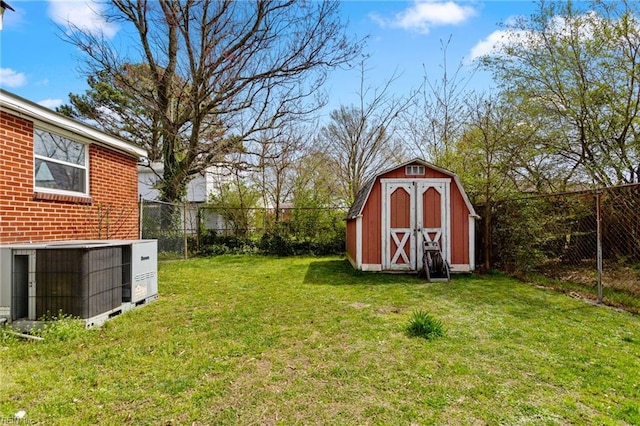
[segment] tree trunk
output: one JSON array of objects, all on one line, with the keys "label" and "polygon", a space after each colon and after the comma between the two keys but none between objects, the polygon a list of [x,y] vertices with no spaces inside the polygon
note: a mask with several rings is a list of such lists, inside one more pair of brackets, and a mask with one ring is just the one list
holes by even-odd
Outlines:
[{"label": "tree trunk", "polygon": [[489,270],[491,267],[491,240],[492,242],[491,233],[491,213],[492,207],[491,202],[487,201],[484,206],[484,227],[483,234],[484,264],[485,270]]}]

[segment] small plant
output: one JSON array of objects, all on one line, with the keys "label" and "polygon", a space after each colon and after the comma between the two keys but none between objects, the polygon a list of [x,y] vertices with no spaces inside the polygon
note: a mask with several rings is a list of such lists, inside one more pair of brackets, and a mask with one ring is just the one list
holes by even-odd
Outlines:
[{"label": "small plant", "polygon": [[44,321],[42,326],[33,330],[32,334],[53,341],[64,341],[76,338],[87,332],[84,322],[77,318],[60,311],[57,315],[46,315],[43,319]]},{"label": "small plant", "polygon": [[11,333],[11,329],[8,325],[2,324],[4,325],[0,325],[0,345],[7,345],[15,341],[16,339],[15,335]]},{"label": "small plant", "polygon": [[432,317],[425,311],[420,310],[414,312],[406,329],[407,334],[411,337],[421,337],[428,340],[432,340],[436,338],[444,335],[444,331],[442,323]]}]

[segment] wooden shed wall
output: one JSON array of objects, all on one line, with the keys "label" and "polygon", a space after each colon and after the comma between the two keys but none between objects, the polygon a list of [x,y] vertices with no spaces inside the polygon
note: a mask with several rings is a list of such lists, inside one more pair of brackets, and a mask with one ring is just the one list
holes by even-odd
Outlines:
[{"label": "wooden shed wall", "polygon": [[451,258],[450,263],[454,265],[457,264],[470,264],[469,253],[469,217],[470,213],[459,189],[452,180],[450,193],[451,235],[450,234],[451,244]]},{"label": "wooden shed wall", "polygon": [[362,264],[382,264],[382,249],[381,195],[381,188],[378,178],[373,186],[362,212],[362,251]]},{"label": "wooden shed wall", "polygon": [[356,230],[357,232],[356,220],[348,220],[346,224],[346,249],[348,257],[354,262],[358,261],[357,260],[357,235]]},{"label": "wooden shed wall", "polygon": [[[470,264],[469,253],[469,211],[460,190],[451,176],[427,167],[423,176],[410,176],[405,173],[405,167],[400,167],[378,177],[373,186],[362,212],[362,264],[382,264],[382,215],[381,208],[382,204],[380,179],[399,178],[419,179],[440,178],[451,179],[450,191],[451,255],[450,264]],[[353,253],[352,258],[355,262],[356,242],[355,220],[350,220],[348,224],[347,239],[347,252]],[[425,211],[438,210],[434,206],[439,205],[439,201],[432,191],[425,195]],[[425,219],[428,226],[440,226],[435,222],[431,223],[430,221],[441,221],[438,215],[426,215]],[[353,235],[349,235],[349,227],[352,223]]]}]

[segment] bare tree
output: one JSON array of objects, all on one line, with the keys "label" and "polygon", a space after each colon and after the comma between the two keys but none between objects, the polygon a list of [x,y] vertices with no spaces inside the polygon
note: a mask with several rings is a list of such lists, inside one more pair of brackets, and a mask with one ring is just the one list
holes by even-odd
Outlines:
[{"label": "bare tree", "polygon": [[312,132],[301,125],[287,125],[277,131],[275,135],[271,135],[272,132],[265,132],[259,145],[261,149],[256,172],[253,179],[261,190],[264,202],[274,209],[274,220],[277,225],[281,219],[280,215],[282,202],[293,201],[294,180],[296,173],[296,164],[303,155],[305,135]]},{"label": "bare tree", "polygon": [[411,95],[406,98],[399,97],[391,93],[391,88],[398,75],[394,74],[379,88],[373,88],[365,85],[366,70],[364,59],[361,63],[359,97],[359,105],[341,106],[330,113],[330,122],[320,129],[318,144],[326,149],[335,165],[336,175],[343,187],[343,200],[348,204],[352,203],[367,177],[392,162],[405,158],[405,148],[395,134],[398,116],[409,106]]},{"label": "bare tree", "polygon": [[403,117],[405,133],[420,156],[445,168],[451,168],[451,156],[455,154],[454,146],[464,132],[469,114],[467,100],[474,94],[467,87],[473,75],[474,68],[470,75],[464,75],[465,67],[462,60],[452,73],[449,69],[447,51],[451,38],[445,41],[441,40],[442,63],[440,64],[441,74],[439,78],[434,78],[425,66],[424,73],[424,80],[413,100],[412,106]]},{"label": "bare tree", "polygon": [[[96,35],[75,27],[68,37],[86,56],[86,71],[91,75],[101,74],[105,80],[118,81],[120,91],[151,110],[143,112],[148,117],[158,121],[156,139],[164,166],[161,191],[163,201],[176,201],[184,195],[189,177],[215,162],[233,146],[240,150],[239,144],[251,135],[267,128],[275,128],[288,117],[315,110],[320,105],[311,101],[324,82],[328,71],[336,66],[348,63],[361,50],[361,43],[352,41],[344,35],[344,25],[339,18],[339,3],[335,1],[302,2],[292,1],[268,1],[190,0],[184,1],[112,0],[106,19],[118,21],[134,42],[126,51],[100,35]],[[145,69],[145,83],[122,77],[122,71],[131,66]]]}]

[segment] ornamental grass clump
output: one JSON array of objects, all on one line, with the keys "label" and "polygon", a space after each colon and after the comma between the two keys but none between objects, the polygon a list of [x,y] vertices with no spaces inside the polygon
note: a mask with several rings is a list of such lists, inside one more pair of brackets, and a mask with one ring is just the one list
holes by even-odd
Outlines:
[{"label": "ornamental grass clump", "polygon": [[444,335],[444,331],[442,323],[431,316],[425,311],[420,310],[414,312],[406,328],[407,334],[411,337],[421,337],[427,340],[432,340]]}]

